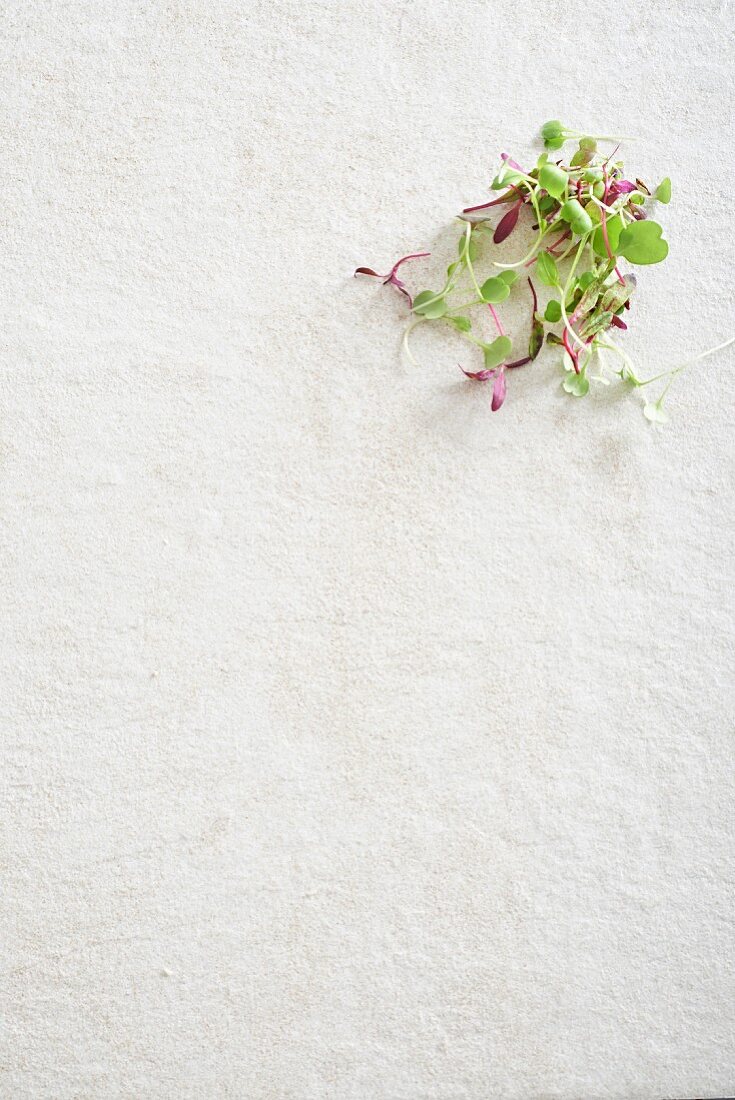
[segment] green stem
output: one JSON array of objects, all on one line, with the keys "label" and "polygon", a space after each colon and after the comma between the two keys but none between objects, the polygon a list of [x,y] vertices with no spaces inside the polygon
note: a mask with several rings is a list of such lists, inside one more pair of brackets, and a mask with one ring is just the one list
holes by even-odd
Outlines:
[{"label": "green stem", "polygon": [[582,253],[587,244],[590,234],[588,233],[580,240],[578,250],[568,275],[566,283],[561,294],[561,299],[560,306],[565,327],[578,345],[587,352],[589,346],[583,342],[572,327],[569,321],[566,310],[566,300],[573,276]]},{"label": "green stem", "polygon": [[459,311],[467,309],[472,308],[477,305],[482,304],[486,304],[483,299],[478,299],[476,298],[469,302],[465,303],[461,305],[456,305],[452,306],[452,314],[455,314]]},{"label": "green stem", "polygon": [[478,297],[482,300],[482,293],[476,278],[469,252],[472,227],[468,222],[463,247],[460,253],[460,260],[466,267],[472,283],[477,293]]},{"label": "green stem", "polygon": [[594,140],[599,141],[621,142],[626,141],[634,142],[639,139],[624,136],[618,137],[600,135],[593,135],[575,131],[564,129],[561,132],[571,137],[576,137],[580,138],[584,137],[588,137]]}]

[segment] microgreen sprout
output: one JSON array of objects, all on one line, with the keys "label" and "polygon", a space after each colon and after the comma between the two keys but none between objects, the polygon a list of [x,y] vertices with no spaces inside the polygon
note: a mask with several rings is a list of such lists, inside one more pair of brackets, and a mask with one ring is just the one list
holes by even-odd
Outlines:
[{"label": "microgreen sprout", "polygon": [[[629,355],[612,338],[613,331],[625,331],[637,277],[620,269],[623,262],[639,267],[665,261],[669,250],[661,225],[651,218],[649,207],[670,202],[672,189],[668,176],[652,189],[641,178],[628,179],[618,153],[619,138],[587,135],[552,119],[540,129],[546,150],[529,171],[505,152],[489,189],[497,194],[490,201],[465,208],[459,216],[462,229],[457,244],[457,258],[447,267],[444,279],[412,296],[398,273],[404,263],[430,256],[426,251],[402,256],[385,276],[368,267],[358,267],[355,273],[374,277],[396,288],[405,298],[412,317],[404,336],[404,350],[415,364],[408,342],[411,331],[424,321],[447,326],[482,355],[482,369],[459,368],[472,383],[491,383],[491,411],[498,411],[506,400],[508,371],[535,362],[544,344],[561,349],[562,390],[576,398],[588,395],[591,381],[609,385],[610,354],[618,360],[617,378],[636,390],[661,380],[665,385],[658,399],[646,402],[643,413],[653,425],[662,425],[669,417],[662,405],[675,378],[687,368],[735,343],[733,338],[651,378],[641,378]],[[533,298],[527,354],[511,360],[515,340],[505,332],[502,314],[506,302],[524,282]],[[506,242],[525,223],[536,233],[531,248],[517,260],[493,260],[486,245]],[[578,143],[567,164],[549,156],[572,139]],[[552,294],[541,308],[530,274]],[[612,153],[599,152],[599,142],[615,142]],[[595,359],[599,365],[598,374],[589,373]]]},{"label": "microgreen sprout", "polygon": [[358,267],[355,272],[355,275],[362,274],[382,279],[384,285],[394,285],[408,300],[410,309],[414,307],[410,293],[408,292],[402,279],[398,277],[397,273],[400,267],[408,261],[430,256],[429,251],[407,255],[399,259],[393,266],[387,275],[381,275],[372,269],[367,267]]}]

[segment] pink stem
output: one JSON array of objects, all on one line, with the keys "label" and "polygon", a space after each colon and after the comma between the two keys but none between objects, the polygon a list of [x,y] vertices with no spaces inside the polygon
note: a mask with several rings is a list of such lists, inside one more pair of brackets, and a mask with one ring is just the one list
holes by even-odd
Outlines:
[{"label": "pink stem", "polygon": [[577,354],[571,346],[569,342],[567,331],[565,327],[563,334],[563,344],[573,364],[574,370],[578,375],[580,372]]},{"label": "pink stem", "polygon": [[[607,227],[607,217],[605,209],[600,209],[601,219],[601,225],[605,246],[609,259],[614,261],[614,256],[610,245]],[[608,181],[606,162],[603,169],[605,188],[605,193],[603,201],[607,201]],[[622,285],[626,284],[616,265],[615,270],[619,281]]]},{"label": "pink stem", "polygon": [[501,337],[505,335],[503,328],[497,313],[492,304],[488,303],[488,308],[491,313],[498,332]]}]

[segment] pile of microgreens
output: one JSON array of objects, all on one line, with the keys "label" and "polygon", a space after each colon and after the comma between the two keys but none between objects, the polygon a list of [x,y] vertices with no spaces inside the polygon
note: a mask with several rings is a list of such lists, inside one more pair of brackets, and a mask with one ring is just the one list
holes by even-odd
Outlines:
[{"label": "pile of microgreens", "polygon": [[[672,184],[667,177],[652,191],[639,179],[629,180],[617,155],[619,141],[607,156],[598,152],[598,142],[618,142],[615,138],[589,136],[570,130],[554,119],[541,128],[545,149],[529,172],[504,153],[491,188],[499,197],[462,211],[463,230],[458,243],[458,259],[450,264],[440,290],[423,290],[413,298],[398,273],[404,263],[431,255],[426,251],[403,256],[385,276],[363,266],[354,272],[380,278],[403,294],[413,315],[403,345],[413,362],[407,338],[418,324],[431,320],[449,326],[483,352],[483,369],[463,372],[471,381],[492,382],[491,410],[496,411],[505,401],[507,372],[536,360],[545,341],[562,349],[563,389],[580,398],[589,392],[591,379],[609,385],[608,369],[636,389],[664,379],[664,386],[658,400],[644,404],[646,419],[660,425],[668,419],[662,404],[675,377],[685,368],[732,343],[732,339],[651,378],[641,380],[629,356],[617,344],[611,333],[628,328],[625,320],[636,285],[635,275],[621,272],[621,259],[637,267],[664,261],[669,251],[660,225],[648,216],[649,203],[669,204]],[[513,263],[492,262],[499,272],[480,283],[474,267],[482,245],[489,236],[498,245],[513,233],[525,208],[531,217],[536,239],[527,254]],[[512,360],[513,343],[504,330],[498,308],[521,282],[527,283],[533,303],[527,353]],[[497,336],[487,341],[474,326],[478,309],[489,312]],[[531,275],[555,293],[540,314]],[[549,155],[572,139],[579,145],[567,165]],[[614,371],[607,356],[614,355],[619,365]],[[600,373],[589,374],[594,362]]]}]

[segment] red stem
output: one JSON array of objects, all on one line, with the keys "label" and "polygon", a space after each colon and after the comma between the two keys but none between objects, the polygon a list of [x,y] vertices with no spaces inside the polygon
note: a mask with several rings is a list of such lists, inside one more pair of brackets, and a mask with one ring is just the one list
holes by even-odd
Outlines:
[{"label": "red stem", "polygon": [[571,346],[569,342],[566,326],[563,333],[563,344],[572,362],[575,371],[578,375],[580,372],[577,354]]},{"label": "red stem", "polygon": [[533,284],[529,275],[528,279],[528,283],[533,297],[533,309],[532,313],[535,315],[538,305],[538,301],[536,292]]}]

